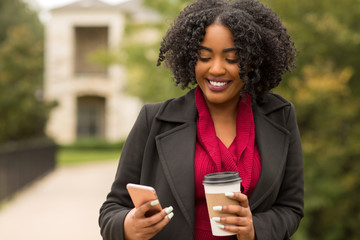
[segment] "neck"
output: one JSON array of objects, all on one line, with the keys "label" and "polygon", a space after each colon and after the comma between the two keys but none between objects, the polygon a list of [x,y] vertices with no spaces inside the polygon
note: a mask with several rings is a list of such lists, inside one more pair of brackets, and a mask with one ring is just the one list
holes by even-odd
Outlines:
[{"label": "neck", "polygon": [[220,104],[212,104],[207,101],[208,108],[214,124],[216,135],[222,142],[228,148],[234,140],[236,136],[236,127],[237,113],[238,103],[240,98],[240,94],[236,101],[230,101],[226,103]]},{"label": "neck", "polygon": [[219,104],[210,103],[206,100],[207,105],[211,116],[214,122],[220,121],[225,122],[232,122],[236,121],[238,103],[240,99],[240,94],[237,101],[230,101],[225,103]]}]

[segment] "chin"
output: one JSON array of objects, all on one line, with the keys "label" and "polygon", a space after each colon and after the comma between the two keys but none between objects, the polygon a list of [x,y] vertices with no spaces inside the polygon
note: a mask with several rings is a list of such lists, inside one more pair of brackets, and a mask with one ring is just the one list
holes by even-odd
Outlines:
[{"label": "chin", "polygon": [[227,99],[212,97],[213,98],[209,98],[208,101],[209,103],[214,104],[222,104],[227,102]]}]

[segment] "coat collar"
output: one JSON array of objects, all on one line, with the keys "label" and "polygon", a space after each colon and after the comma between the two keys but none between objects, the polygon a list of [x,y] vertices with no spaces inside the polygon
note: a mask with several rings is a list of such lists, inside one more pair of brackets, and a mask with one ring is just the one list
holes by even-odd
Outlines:
[{"label": "coat collar", "polygon": [[[184,96],[166,101],[160,109],[156,117],[159,121],[173,123],[173,127],[166,131],[156,137],[156,142],[159,155],[167,180],[174,196],[184,216],[192,229],[195,223],[195,208],[194,161],[196,137],[196,125],[197,111],[195,101],[194,88]],[[253,104],[253,111],[255,124],[256,142],[260,153],[262,166],[260,178],[257,185],[249,199],[252,210],[254,210],[262,203],[275,187],[273,183],[279,178],[286,160],[286,155],[289,142],[289,132],[269,117],[273,113],[290,104],[278,95],[270,94],[268,102],[261,105]]]},{"label": "coat collar", "polygon": [[262,114],[267,115],[271,114],[271,113],[276,111],[284,107],[289,106],[290,106],[290,103],[279,95],[273,93],[269,93],[266,99],[267,101],[261,104],[256,104],[252,107],[258,109]]},{"label": "coat collar", "polygon": [[181,97],[168,100],[165,103],[159,111],[158,115],[155,117],[158,119],[167,122],[181,123],[190,122],[196,122],[197,115],[198,115],[196,106],[195,101],[195,89],[191,89],[188,93]]}]

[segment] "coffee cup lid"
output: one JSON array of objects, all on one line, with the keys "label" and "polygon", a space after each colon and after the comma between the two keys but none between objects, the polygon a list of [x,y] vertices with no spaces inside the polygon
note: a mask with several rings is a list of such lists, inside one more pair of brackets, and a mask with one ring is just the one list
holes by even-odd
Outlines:
[{"label": "coffee cup lid", "polygon": [[208,174],[204,176],[203,184],[215,185],[216,184],[226,184],[236,182],[241,182],[241,179],[238,172],[217,172],[219,173],[214,173]]}]

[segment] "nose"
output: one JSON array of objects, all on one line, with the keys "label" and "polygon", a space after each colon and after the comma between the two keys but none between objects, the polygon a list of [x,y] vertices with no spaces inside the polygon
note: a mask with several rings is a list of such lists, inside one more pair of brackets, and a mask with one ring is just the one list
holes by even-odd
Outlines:
[{"label": "nose", "polygon": [[221,59],[216,58],[215,57],[211,63],[210,70],[209,68],[209,73],[213,75],[214,76],[220,76],[224,74],[225,74],[226,71],[224,63]]}]

